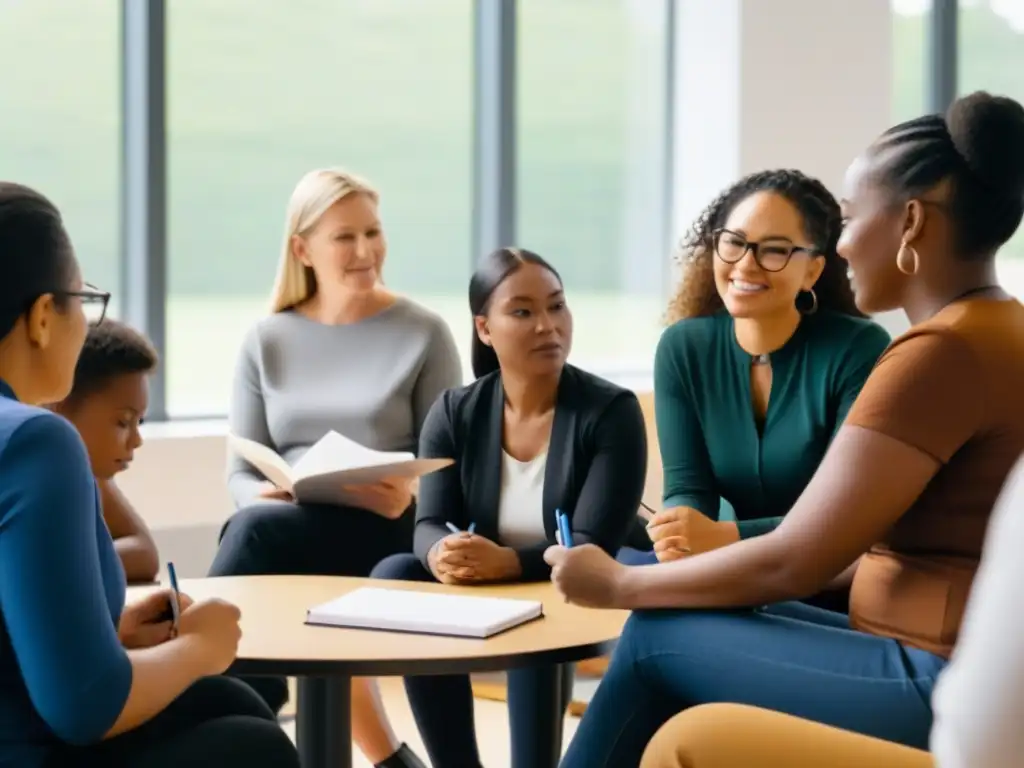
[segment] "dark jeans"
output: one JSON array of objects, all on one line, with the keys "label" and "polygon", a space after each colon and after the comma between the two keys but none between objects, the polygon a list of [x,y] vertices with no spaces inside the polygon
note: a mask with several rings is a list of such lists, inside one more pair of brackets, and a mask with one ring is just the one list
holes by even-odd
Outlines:
[{"label": "dark jeans", "polygon": [[[244,508],[231,516],[222,529],[219,548],[209,572],[210,576],[287,574],[292,575],[329,575],[367,577],[377,563],[389,555],[411,550],[415,513],[412,507],[399,519],[392,521],[364,509],[320,505],[301,505],[272,501]],[[246,676],[242,678],[258,692],[274,712],[278,712],[288,699],[286,678]]]},{"label": "dark jeans", "polygon": [[648,550],[636,548],[628,546],[624,546],[618,552],[616,556],[616,560],[624,565],[635,566],[656,564],[658,560],[653,550]]},{"label": "dark jeans", "polygon": [[90,747],[64,747],[50,758],[46,768],[85,768],[89,766],[106,766],[110,768],[219,768],[242,766],[249,768],[300,768],[295,746],[277,723],[274,714],[249,687],[229,677],[209,677],[197,681],[162,712],[136,729]]},{"label": "dark jeans", "polygon": [[846,616],[798,603],[782,603],[755,611],[691,611],[671,610],[635,612],[627,622],[608,669],[561,764],[562,768],[636,768],[645,748],[659,727],[679,711],[704,703],[733,702],[764,708],[926,750],[932,721],[931,700],[933,685],[947,661],[928,652],[903,646],[897,641],[851,630]]},{"label": "dark jeans", "polygon": [[[507,674],[512,755],[511,768],[556,768],[561,745],[562,722],[571,695],[572,665],[546,665],[509,670]],[[481,764],[475,734],[473,697],[469,675],[406,677],[405,683],[408,699],[433,768],[480,768]],[[374,578],[413,581],[435,581],[433,576],[412,553],[391,556],[378,564],[370,575]],[[551,744],[559,745],[552,755]]]},{"label": "dark jeans", "polygon": [[[849,602],[850,592],[849,588],[823,591],[801,600],[803,603],[829,611],[847,614],[849,610]],[[616,560],[624,565],[633,566],[650,565],[658,562],[653,550],[648,550],[625,546],[617,552]]]}]

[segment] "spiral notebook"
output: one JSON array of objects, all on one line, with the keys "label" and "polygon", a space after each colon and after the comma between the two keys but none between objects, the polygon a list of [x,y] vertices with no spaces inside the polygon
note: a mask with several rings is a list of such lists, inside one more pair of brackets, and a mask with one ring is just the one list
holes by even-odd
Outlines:
[{"label": "spiral notebook", "polygon": [[474,638],[488,638],[543,616],[543,604],[538,601],[366,587],[357,589],[331,601],[308,609],[305,624]]}]

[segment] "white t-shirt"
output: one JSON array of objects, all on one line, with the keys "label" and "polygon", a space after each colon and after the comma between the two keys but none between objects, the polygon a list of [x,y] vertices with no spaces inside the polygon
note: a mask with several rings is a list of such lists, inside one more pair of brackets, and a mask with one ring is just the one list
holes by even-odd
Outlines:
[{"label": "white t-shirt", "polygon": [[503,545],[513,547],[524,547],[538,544],[546,540],[543,516],[543,493],[547,454],[546,450],[530,461],[523,462],[502,451],[502,464],[501,489],[498,516],[498,536]]},{"label": "white t-shirt", "polygon": [[940,676],[932,701],[935,716],[930,747],[938,768],[1011,768],[1024,765],[1024,601],[1024,463],[1023,459],[1007,481],[990,521],[980,566],[974,582],[957,643],[949,665]]}]

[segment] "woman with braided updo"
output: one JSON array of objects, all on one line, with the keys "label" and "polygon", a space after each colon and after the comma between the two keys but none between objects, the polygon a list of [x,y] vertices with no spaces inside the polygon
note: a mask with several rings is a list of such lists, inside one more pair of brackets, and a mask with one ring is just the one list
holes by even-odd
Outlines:
[{"label": "woman with braided updo", "polygon": [[[701,215],[681,244],[682,280],[667,312],[670,323],[658,346],[654,367],[657,428],[664,470],[664,507],[647,526],[654,552],[621,551],[619,560],[631,564],[666,562],[772,531],[803,491],[890,336],[856,309],[845,266],[835,250],[842,228],[839,205],[822,183],[794,170],[769,170],[746,176],[715,199]],[[735,520],[724,520],[719,508],[728,505]]]},{"label": "woman with braided updo", "polygon": [[[774,530],[698,555],[642,567],[626,567],[594,546],[553,547],[545,553],[557,589],[568,601],[590,607],[632,610],[601,683],[559,768],[666,768],[720,766],[896,765],[899,758],[842,759],[783,724],[714,705],[730,703],[757,707],[919,749],[926,748],[936,712],[935,748],[941,768],[1020,765],[1021,748],[1004,737],[1019,730],[1021,711],[1012,705],[1021,683],[1011,638],[1020,635],[1017,613],[1001,602],[980,621],[968,608],[988,584],[979,566],[994,504],[1024,449],[1024,305],[1000,286],[994,258],[1024,221],[1024,106],[1014,100],[980,92],[957,99],[946,114],[927,115],[888,129],[850,165],[841,202],[844,224],[836,249],[849,266],[856,305],[863,312],[904,311],[912,327],[884,350],[803,491]],[[794,602],[815,592],[856,563],[848,617]],[[737,342],[745,344],[740,322],[781,283],[752,298],[719,288],[735,320]],[[774,365],[773,408],[786,400],[795,378]],[[727,371],[713,382],[727,405],[739,380]],[[729,273],[716,265],[715,279],[750,282],[755,270]],[[765,234],[751,229],[741,234],[765,253]],[[773,461],[762,441],[754,466]],[[719,363],[711,352],[700,363],[714,373]],[[997,577],[1016,588],[1013,572]],[[805,333],[806,318],[788,343]],[[728,231],[742,203],[729,215]],[[817,245],[811,238],[793,246]]]}]

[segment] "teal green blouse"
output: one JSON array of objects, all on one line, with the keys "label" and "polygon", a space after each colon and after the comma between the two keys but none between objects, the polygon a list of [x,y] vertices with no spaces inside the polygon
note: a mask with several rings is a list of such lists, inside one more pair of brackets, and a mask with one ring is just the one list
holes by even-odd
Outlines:
[{"label": "teal green blouse", "polygon": [[890,342],[889,333],[870,320],[824,311],[803,318],[792,338],[771,356],[772,386],[764,424],[760,431],[754,417],[750,376],[751,356],[742,350],[735,338],[733,318],[724,310],[712,316],[679,321],[664,332],[657,348],[654,371],[656,421],[664,472],[664,506],[691,506],[713,519],[720,519],[723,507],[731,507],[743,539],[773,530],[804,490],[876,362]]}]

